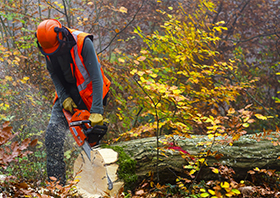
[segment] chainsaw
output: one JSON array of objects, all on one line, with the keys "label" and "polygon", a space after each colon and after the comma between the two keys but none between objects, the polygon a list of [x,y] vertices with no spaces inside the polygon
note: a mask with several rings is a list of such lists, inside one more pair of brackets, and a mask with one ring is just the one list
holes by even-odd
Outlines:
[{"label": "chainsaw", "polygon": [[82,110],[74,109],[74,114],[72,114],[68,111],[64,109],[63,108],[63,112],[65,116],[69,126],[70,131],[79,147],[82,147],[90,161],[91,161],[91,156],[90,154],[92,149],[91,148],[99,145],[100,141],[107,131],[107,127],[106,124],[100,125],[96,125],[92,128],[91,123],[88,119],[90,115],[89,111],[85,110]]},{"label": "chainsaw", "polygon": [[[88,119],[90,115],[89,111],[85,110],[82,110],[74,109],[74,114],[72,114],[68,111],[64,109],[63,108],[63,112],[65,116],[69,126],[70,131],[79,147],[82,147],[86,154],[89,160],[92,161],[91,159],[91,155],[92,147],[96,147],[99,145],[100,141],[107,131],[107,127],[106,124],[100,125],[91,126],[91,122]],[[108,188],[109,190],[113,189],[113,184],[107,172],[107,167],[106,169],[106,173],[108,184]]]}]

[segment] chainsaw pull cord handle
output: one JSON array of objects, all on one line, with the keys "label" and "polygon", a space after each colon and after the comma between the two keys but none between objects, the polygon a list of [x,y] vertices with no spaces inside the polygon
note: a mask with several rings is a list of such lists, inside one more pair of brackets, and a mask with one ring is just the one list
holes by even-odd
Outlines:
[{"label": "chainsaw pull cord handle", "polygon": [[73,115],[80,109],[74,108],[73,109]]},{"label": "chainsaw pull cord handle", "polygon": [[[73,108],[73,115],[78,111],[80,110],[77,108]],[[84,120],[81,122],[86,123],[87,123],[91,124],[90,120]]]}]

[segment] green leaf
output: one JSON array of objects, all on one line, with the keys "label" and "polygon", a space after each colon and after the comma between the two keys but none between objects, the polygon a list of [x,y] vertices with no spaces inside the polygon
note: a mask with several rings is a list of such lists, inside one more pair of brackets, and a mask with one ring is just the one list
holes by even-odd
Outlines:
[{"label": "green leaf", "polygon": [[199,195],[204,198],[204,197],[208,197],[209,195],[210,194],[206,192]]},{"label": "green leaf", "polygon": [[232,189],[231,191],[235,193],[236,194],[241,194],[239,190],[237,189]]},{"label": "green leaf", "polygon": [[193,169],[194,167],[190,165],[187,165],[183,167],[186,169]]}]

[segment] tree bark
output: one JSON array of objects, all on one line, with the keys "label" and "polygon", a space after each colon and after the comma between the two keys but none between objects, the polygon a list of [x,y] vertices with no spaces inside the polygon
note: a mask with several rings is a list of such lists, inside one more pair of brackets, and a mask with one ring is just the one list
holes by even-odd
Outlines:
[{"label": "tree bark", "polygon": [[[247,171],[256,167],[260,168],[280,170],[280,160],[277,159],[280,154],[279,145],[273,146],[272,141],[278,141],[278,138],[271,135],[270,140],[264,139],[258,142],[257,140],[253,139],[253,135],[244,135],[239,140],[234,142],[232,146],[215,145],[211,148],[211,152],[216,151],[224,155],[219,160],[220,164],[233,168],[235,172],[234,178],[237,180],[241,179],[245,179],[247,175]],[[150,137],[152,138],[139,139],[118,143],[112,146],[118,146],[123,147],[124,151],[131,156],[132,159],[136,160],[137,164],[136,169],[136,173],[141,179],[145,177],[149,171],[156,173],[157,167],[157,150],[156,137]],[[160,177],[160,182],[166,183],[170,183],[174,182],[177,176],[186,176],[183,166],[188,164],[186,160],[182,158],[178,151],[168,150],[164,153],[168,156],[160,155],[160,159],[158,163],[158,169]],[[182,139],[177,141],[180,147],[188,152],[192,155],[195,155],[205,148],[197,146],[201,142],[210,141],[206,136],[198,136],[190,138]],[[198,180],[203,180],[215,179],[216,175],[208,168],[204,167],[199,174]],[[218,162],[214,157],[208,157],[207,162],[208,166],[212,166]],[[162,140],[164,137],[160,137]]]}]

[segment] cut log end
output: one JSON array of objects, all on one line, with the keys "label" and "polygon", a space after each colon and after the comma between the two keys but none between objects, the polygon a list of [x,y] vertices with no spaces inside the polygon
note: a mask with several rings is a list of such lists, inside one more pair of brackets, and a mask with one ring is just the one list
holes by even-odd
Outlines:
[{"label": "cut log end", "polygon": [[[74,173],[77,174],[76,177],[79,181],[77,185],[77,189],[80,195],[84,198],[91,198],[108,196],[110,197],[114,197],[119,194],[120,191],[123,186],[123,182],[119,181],[118,180],[117,172],[118,166],[116,163],[119,154],[111,149],[104,149],[98,148],[91,151],[91,161],[87,158],[85,153],[83,152],[79,155],[74,164]],[[113,187],[110,191],[110,184],[113,184]]]}]

